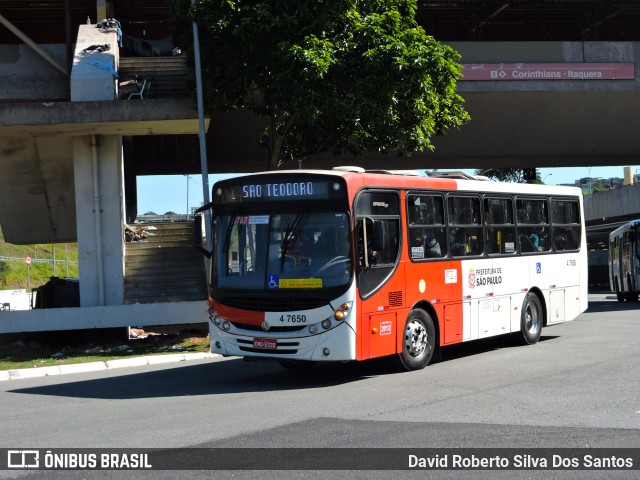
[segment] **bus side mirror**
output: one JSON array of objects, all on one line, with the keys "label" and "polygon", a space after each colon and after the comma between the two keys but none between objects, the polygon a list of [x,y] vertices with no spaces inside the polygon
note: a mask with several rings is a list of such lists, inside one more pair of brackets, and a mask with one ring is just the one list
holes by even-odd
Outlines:
[{"label": "bus side mirror", "polygon": [[206,248],[207,246],[206,230],[204,222],[206,221],[206,217],[205,211],[201,211],[200,208],[194,215],[193,227],[194,237],[194,246],[204,255],[208,258],[211,258],[213,252]]}]

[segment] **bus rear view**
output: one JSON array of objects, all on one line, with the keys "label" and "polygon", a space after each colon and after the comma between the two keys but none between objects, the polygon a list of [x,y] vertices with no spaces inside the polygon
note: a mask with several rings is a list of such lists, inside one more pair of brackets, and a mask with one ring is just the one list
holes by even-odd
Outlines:
[{"label": "bus rear view", "polygon": [[637,301],[640,288],[640,240],[638,236],[640,233],[640,220],[633,220],[611,232],[609,239],[609,271],[610,285],[612,292],[616,293],[617,301]]}]

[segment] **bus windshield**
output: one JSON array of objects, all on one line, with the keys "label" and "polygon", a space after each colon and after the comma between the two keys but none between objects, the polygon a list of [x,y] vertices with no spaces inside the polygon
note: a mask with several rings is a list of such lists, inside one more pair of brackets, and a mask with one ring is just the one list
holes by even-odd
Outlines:
[{"label": "bus windshield", "polygon": [[352,275],[352,254],[349,217],[346,212],[334,211],[315,211],[305,208],[293,213],[274,213],[262,215],[225,215],[215,218],[215,257],[212,284],[213,288],[224,289],[276,290],[281,289],[317,289],[347,285]]}]

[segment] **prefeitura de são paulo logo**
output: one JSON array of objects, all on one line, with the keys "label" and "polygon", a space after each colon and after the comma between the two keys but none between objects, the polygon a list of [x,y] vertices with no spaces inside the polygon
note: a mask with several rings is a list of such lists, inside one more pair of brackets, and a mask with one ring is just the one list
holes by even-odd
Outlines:
[{"label": "prefeitura de s\u00e3o paulo logo", "polygon": [[471,289],[475,287],[475,268],[474,270],[473,268],[469,270],[469,288],[471,288]]}]

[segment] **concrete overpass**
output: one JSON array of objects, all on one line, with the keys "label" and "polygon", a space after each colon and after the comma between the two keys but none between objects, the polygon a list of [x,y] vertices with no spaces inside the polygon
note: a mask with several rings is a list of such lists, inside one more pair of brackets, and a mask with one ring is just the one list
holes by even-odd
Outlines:
[{"label": "concrete overpass", "polygon": [[[140,135],[197,135],[200,126],[192,99],[118,100],[118,85],[115,81],[119,64],[117,36],[115,32],[102,32],[93,25],[80,25],[70,77],[70,101],[52,102],[41,100],[35,102],[4,103],[0,112],[0,163],[3,172],[0,178],[0,220],[5,240],[17,244],[78,242],[80,308],[56,308],[3,312],[0,324],[0,333],[123,327],[135,325],[166,325],[206,322],[206,293],[200,300],[163,303],[125,304],[125,176],[124,139]],[[48,74],[57,75],[55,66],[28,55],[27,65],[37,65],[45,73],[42,78],[34,77],[27,90],[37,94],[47,89]],[[0,65],[0,72],[10,77],[19,70],[21,55],[8,57],[14,62],[10,66]],[[102,53],[87,48],[96,45],[107,46]],[[7,64],[7,56],[0,57]]]},{"label": "concrete overpass", "polygon": [[640,184],[634,184],[611,190],[586,195],[584,199],[585,216],[587,228],[588,245],[591,250],[600,250],[608,248],[608,234],[628,221],[640,218]]},{"label": "concrete overpass", "polygon": [[[370,155],[360,159],[323,157],[305,161],[304,166],[311,168],[358,162],[371,168],[480,168],[521,167],[611,166],[636,164],[640,158],[640,139],[637,134],[637,113],[640,109],[640,80],[637,72],[640,61],[640,42],[449,42],[461,54],[466,76],[480,71],[485,75],[477,80],[460,79],[458,86],[471,116],[471,123],[434,139],[435,151],[402,158],[392,155]],[[264,169],[266,164],[265,153],[254,145],[260,123],[249,115],[238,113],[213,118],[214,129],[209,133],[212,172],[228,172],[230,162],[236,171],[248,172]],[[491,72],[510,72],[516,69],[529,72],[552,71],[563,73],[580,66],[594,72],[601,71],[602,64],[610,64],[627,69],[624,78],[588,79],[573,79],[566,76],[556,80],[542,80],[534,77],[514,79],[510,76],[491,78]]]},{"label": "concrete overpass", "polygon": [[[637,134],[637,113],[640,109],[640,42],[454,42],[453,46],[461,53],[465,76],[458,84],[472,118],[469,124],[434,140],[435,151],[401,159],[393,155],[371,155],[357,159],[324,156],[305,161],[303,167],[320,168],[354,162],[373,168],[460,168],[543,167],[636,164],[640,158],[640,138]],[[197,146],[195,110],[190,100],[150,99],[136,103],[102,99],[96,104],[84,98],[80,101],[27,103],[4,104],[0,112],[0,140],[3,146],[0,157],[4,174],[0,179],[0,221],[8,241],[15,243],[40,243],[73,241],[75,235],[73,167],[71,161],[72,139],[95,134],[122,135],[125,140],[125,184],[135,185],[135,175],[199,173],[200,165]],[[266,154],[255,142],[262,122],[246,112],[214,115],[207,138],[210,173],[245,172],[263,170],[266,164]],[[48,74],[59,75],[41,59],[38,68],[49,73],[30,80],[29,86],[33,96],[44,89]],[[24,70],[29,71],[36,65],[35,54],[23,52]],[[536,72],[561,72],[562,78],[550,80],[535,78]],[[592,76],[577,79],[566,76],[568,71],[581,69]],[[16,202],[24,206],[20,215],[8,207]],[[130,204],[136,190],[126,189],[125,201]],[[2,69],[13,76],[22,71],[14,64],[12,70]],[[518,80],[511,77],[513,71],[519,71]]]}]

